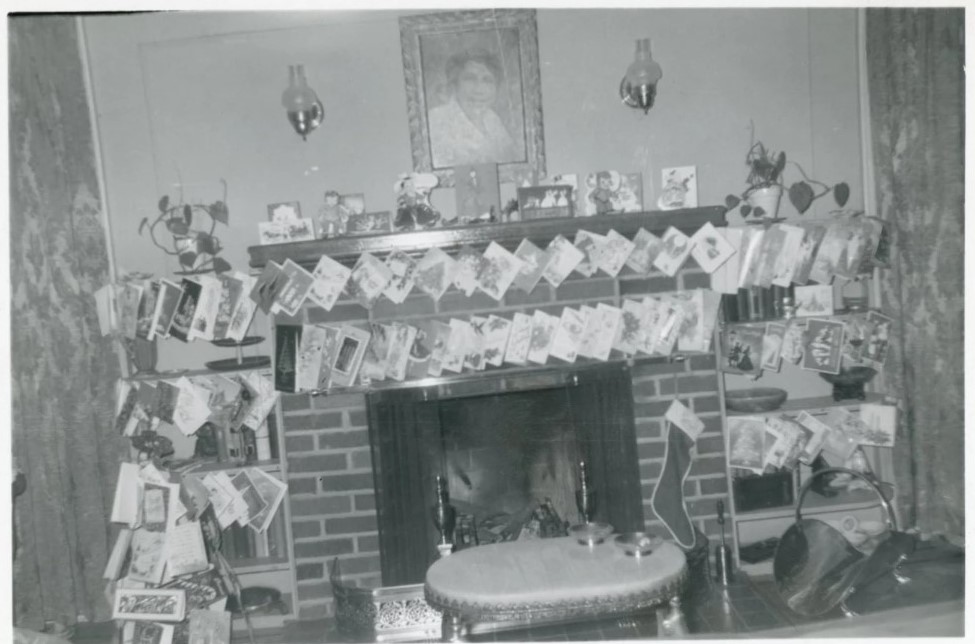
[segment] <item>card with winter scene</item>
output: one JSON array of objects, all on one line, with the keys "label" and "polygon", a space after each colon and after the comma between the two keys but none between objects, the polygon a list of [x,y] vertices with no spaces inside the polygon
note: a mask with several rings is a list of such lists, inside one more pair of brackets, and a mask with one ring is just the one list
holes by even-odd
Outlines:
[{"label": "card with winter scene", "polygon": [[392,272],[383,262],[373,255],[367,252],[361,255],[353,268],[346,286],[346,291],[363,306],[368,309],[372,307],[375,302],[392,279]]},{"label": "card with winter scene", "polygon": [[774,275],[776,263],[783,252],[786,239],[786,233],[780,224],[774,224],[765,231],[758,257],[754,285],[770,289]]},{"label": "card with winter scene", "polygon": [[786,328],[783,336],[780,354],[783,361],[798,365],[804,355],[804,341],[806,326],[805,322],[793,319],[786,323]]},{"label": "card with winter scene", "polygon": [[414,286],[417,262],[406,253],[400,250],[395,250],[388,255],[385,263],[391,274],[391,279],[382,293],[394,303],[401,304],[409,294]]},{"label": "card with winter scene", "polygon": [[645,337],[645,322],[646,308],[642,302],[630,299],[624,299],[621,309],[621,316],[618,334],[612,348],[628,355],[633,355],[644,345]]},{"label": "card with winter scene", "polygon": [[638,212],[643,210],[643,196],[642,173],[623,173],[613,170],[608,170],[587,175],[583,192],[584,216],[594,216],[626,212]]},{"label": "card with winter scene", "polygon": [[330,386],[350,386],[355,380],[369,341],[370,335],[368,331],[350,325],[342,326],[337,342],[337,347],[331,367],[331,375]]},{"label": "card with winter scene", "polygon": [[804,285],[809,281],[810,275],[818,250],[826,232],[827,226],[824,222],[804,222],[802,226],[804,232],[799,250],[796,255],[795,268],[792,278],[793,284]]},{"label": "card with winter scene", "polygon": [[585,254],[577,248],[561,234],[554,238],[546,249],[550,259],[543,272],[543,276],[550,285],[557,288],[565,279],[585,258]]},{"label": "card with winter scene", "polygon": [[527,358],[531,343],[532,317],[522,312],[516,312],[513,317],[507,345],[504,357],[504,362],[517,365],[525,365],[527,362]]},{"label": "card with winter scene", "polygon": [[828,284],[813,284],[815,285],[796,286],[794,290],[795,298],[795,315],[802,317],[826,316],[834,314],[833,295],[833,287]]},{"label": "card with winter scene", "polygon": [[587,330],[587,335],[592,337],[588,341],[590,348],[590,354],[592,358],[603,361],[608,360],[622,323],[622,310],[617,307],[603,303],[599,303],[592,317],[592,321]]},{"label": "card with winter scene", "polygon": [[464,245],[458,252],[455,258],[455,271],[453,277],[453,282],[456,287],[469,297],[477,287],[477,278],[481,268],[482,255],[469,245]]},{"label": "card with winter scene", "polygon": [[441,363],[443,370],[459,374],[463,368],[468,346],[474,333],[469,321],[452,318],[449,323],[450,329],[449,339]]},{"label": "card with winter scene", "polygon": [[388,358],[391,346],[393,328],[388,324],[373,323],[369,325],[370,335],[370,340],[366,348],[362,363],[359,368],[358,381],[364,384],[385,380],[387,372]]},{"label": "card with winter scene", "polygon": [[415,286],[421,291],[438,301],[453,282],[453,275],[455,271],[455,260],[442,250],[434,247],[430,249],[419,261],[416,266],[415,279]]},{"label": "card with winter scene", "polygon": [[160,288],[158,280],[147,280],[144,284],[140,301],[137,309],[136,326],[136,338],[151,340],[154,336],[154,331],[153,319]]},{"label": "card with winter scene", "polygon": [[489,365],[494,366],[501,366],[503,362],[512,323],[507,319],[493,314],[488,316],[484,334],[484,362]]},{"label": "card with winter scene", "polygon": [[760,475],[764,469],[764,446],[765,426],[764,417],[748,416],[731,416],[727,418],[728,438],[728,466],[748,470]]},{"label": "card with winter scene", "polygon": [[584,276],[589,277],[593,275],[597,268],[597,261],[603,245],[606,241],[604,236],[600,235],[584,230],[578,230],[575,236],[574,246],[583,253],[583,259],[575,266],[575,271]]},{"label": "card with winter scene", "polygon": [[765,333],[763,337],[761,368],[773,371],[778,372],[780,368],[782,359],[781,356],[782,343],[785,334],[786,326],[780,323],[766,323]]},{"label": "card with winter scene", "polygon": [[796,226],[780,224],[779,228],[785,235],[782,248],[777,257],[773,269],[772,284],[784,287],[789,287],[797,268],[797,262],[805,232],[803,228]]},{"label": "card with winter scene", "polygon": [[214,275],[200,275],[198,278],[202,287],[201,293],[193,318],[189,335],[189,340],[200,339],[209,341],[213,339],[214,327],[219,310],[222,286],[219,280]]},{"label": "card with winter scene", "polygon": [[521,260],[496,242],[491,242],[484,252],[477,278],[479,288],[498,302],[502,299],[510,286],[523,267]]},{"label": "card with winter scene", "polygon": [[721,370],[726,372],[756,375],[761,373],[761,362],[764,328],[739,326],[725,328],[721,334],[723,363],[721,365]]},{"label": "card with winter scene", "polygon": [[681,166],[683,167],[665,168],[661,171],[661,193],[657,201],[657,205],[660,210],[672,210],[690,208],[696,208],[698,204],[696,166]]},{"label": "card with winter scene", "polygon": [[418,331],[415,326],[399,322],[393,322],[390,340],[390,347],[387,359],[386,375],[396,381],[403,381],[406,376],[409,358]]},{"label": "card with winter scene", "polygon": [[706,222],[690,239],[691,245],[691,253],[698,265],[707,273],[712,274],[733,255],[736,251],[720,232],[710,222]]},{"label": "card with winter scene", "polygon": [[352,270],[324,254],[319,260],[312,274],[313,282],[307,294],[309,300],[325,310],[330,311],[340,296],[351,275]]},{"label": "card with winter scene", "polygon": [[671,226],[666,230],[662,239],[662,249],[654,261],[654,266],[669,276],[674,276],[684,263],[691,252],[691,239],[675,227]]},{"label": "card with winter scene", "polygon": [[476,371],[480,371],[485,369],[484,355],[484,349],[487,318],[480,316],[471,316],[469,321],[471,331],[466,344],[466,353],[464,359],[464,367]]},{"label": "card with winter scene", "polygon": [[537,246],[527,239],[523,239],[515,251],[515,255],[522,263],[522,267],[512,283],[514,287],[527,293],[531,292],[542,277],[544,271],[550,259],[549,253]]},{"label": "card with winter scene", "polygon": [[577,310],[566,306],[562,311],[559,322],[550,351],[552,357],[571,363],[575,361],[585,328],[585,321],[583,315]]},{"label": "card with winter scene", "polygon": [[859,440],[861,445],[873,445],[887,447],[893,447],[895,441],[897,409],[895,405],[866,403],[860,405],[860,420],[866,428]]},{"label": "card with winter scene", "polygon": [[616,277],[634,250],[634,243],[624,236],[616,231],[611,229],[605,236],[601,252],[597,256],[597,265],[600,270],[612,277]]},{"label": "card with winter scene", "polygon": [[862,357],[865,363],[877,369],[882,368],[888,354],[890,337],[893,323],[892,319],[874,310],[867,313],[867,322],[869,330],[866,336]]},{"label": "card with winter scene", "polygon": [[289,258],[282,264],[282,271],[288,277],[287,282],[276,298],[277,309],[292,317],[296,316],[307,296],[315,280],[312,274]]},{"label": "card with winter scene", "polygon": [[645,275],[649,273],[657,257],[663,249],[663,242],[660,238],[641,227],[637,232],[632,241],[634,245],[633,249],[626,261],[625,265],[632,269],[634,272]]},{"label": "card with winter scene", "polygon": [[841,352],[843,344],[844,326],[842,322],[828,319],[809,318],[804,339],[803,357],[801,365],[804,369],[834,374],[840,372]]},{"label": "card with winter scene", "polygon": [[539,310],[535,310],[532,317],[531,340],[527,358],[529,362],[537,364],[546,364],[559,322],[559,318]]}]

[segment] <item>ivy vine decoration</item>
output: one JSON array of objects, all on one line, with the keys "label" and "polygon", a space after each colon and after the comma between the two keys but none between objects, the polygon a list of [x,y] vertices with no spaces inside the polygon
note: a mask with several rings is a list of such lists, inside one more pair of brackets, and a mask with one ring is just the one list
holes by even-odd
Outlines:
[{"label": "ivy vine decoration", "polygon": [[[181,195],[175,202],[166,194],[158,202],[158,214],[152,222],[149,217],[142,218],[139,228],[139,235],[146,230],[154,245],[168,255],[176,257],[182,270],[176,271],[175,275],[194,275],[212,272],[221,273],[231,270],[229,262],[218,256],[223,248],[218,237],[214,234],[217,224],[229,225],[229,211],[226,204],[226,182],[222,181],[224,198],[210,203],[184,203]],[[167,233],[170,239],[164,238]]]}]

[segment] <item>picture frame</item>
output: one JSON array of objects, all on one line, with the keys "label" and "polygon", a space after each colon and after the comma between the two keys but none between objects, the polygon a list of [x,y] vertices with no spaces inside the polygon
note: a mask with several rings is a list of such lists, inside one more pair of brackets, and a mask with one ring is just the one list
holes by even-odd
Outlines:
[{"label": "picture frame", "polygon": [[348,219],[346,223],[346,234],[351,236],[373,234],[380,234],[392,232],[393,228],[393,220],[391,211],[377,211],[375,212],[363,212],[348,215]]},{"label": "picture frame", "polygon": [[568,185],[556,185],[554,186],[541,186],[521,187],[517,188],[517,194],[520,214],[523,220],[532,220],[552,218],[566,218],[573,217],[574,212],[573,193],[573,187]]},{"label": "picture frame", "polygon": [[[449,12],[401,17],[399,21],[413,165],[416,171],[436,173],[443,187],[454,186],[453,166],[489,162],[498,163],[500,182],[516,182],[545,174],[540,75],[537,36],[536,13],[534,9],[492,9]],[[467,100],[457,80],[465,70],[495,82],[496,91],[490,100],[486,131],[465,132],[465,127],[474,130],[461,116],[471,100]]]},{"label": "picture frame", "polygon": [[113,619],[122,620],[134,620],[166,622],[179,622],[184,619],[186,611],[186,595],[184,589],[150,589],[116,588],[113,606]]},{"label": "picture frame", "polygon": [[273,222],[285,222],[301,218],[301,211],[300,202],[296,201],[271,203],[267,206],[268,216],[268,221]]}]

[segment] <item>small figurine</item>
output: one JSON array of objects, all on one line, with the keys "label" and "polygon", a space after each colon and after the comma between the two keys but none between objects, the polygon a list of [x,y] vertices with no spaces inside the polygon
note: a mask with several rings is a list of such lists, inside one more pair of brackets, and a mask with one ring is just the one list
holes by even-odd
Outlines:
[{"label": "small figurine", "polygon": [[326,192],[324,196],[325,202],[318,213],[319,234],[321,238],[329,238],[346,234],[347,223],[349,216],[348,210],[344,205],[340,203],[340,196],[337,191],[331,190]]},{"label": "small figurine", "polygon": [[439,224],[442,215],[429,204],[429,192],[438,185],[438,178],[433,173],[410,173],[401,175],[394,185],[394,190],[397,194],[397,208],[393,226],[396,231],[407,231],[433,228]]}]

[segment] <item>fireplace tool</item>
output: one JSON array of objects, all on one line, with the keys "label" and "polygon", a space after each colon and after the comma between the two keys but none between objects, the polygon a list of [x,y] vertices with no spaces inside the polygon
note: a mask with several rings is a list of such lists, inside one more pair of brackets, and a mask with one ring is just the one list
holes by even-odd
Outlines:
[{"label": "fireplace tool", "polygon": [[436,547],[442,557],[450,554],[453,548],[453,536],[456,520],[456,511],[449,501],[449,493],[447,489],[446,479],[440,475],[436,475],[436,499],[432,509],[433,523],[440,533],[440,539]]},{"label": "fireplace tool", "polygon": [[725,533],[724,504],[723,500],[718,500],[716,505],[717,507],[717,520],[720,527],[721,540],[720,544],[715,547],[715,580],[723,586],[727,586],[733,579],[732,560],[732,555],[730,547],[726,544]]},{"label": "fireplace tool", "polygon": [[592,522],[595,509],[595,492],[590,486],[585,461],[579,462],[578,488],[575,492],[576,504],[579,512],[581,523],[586,524]]}]

